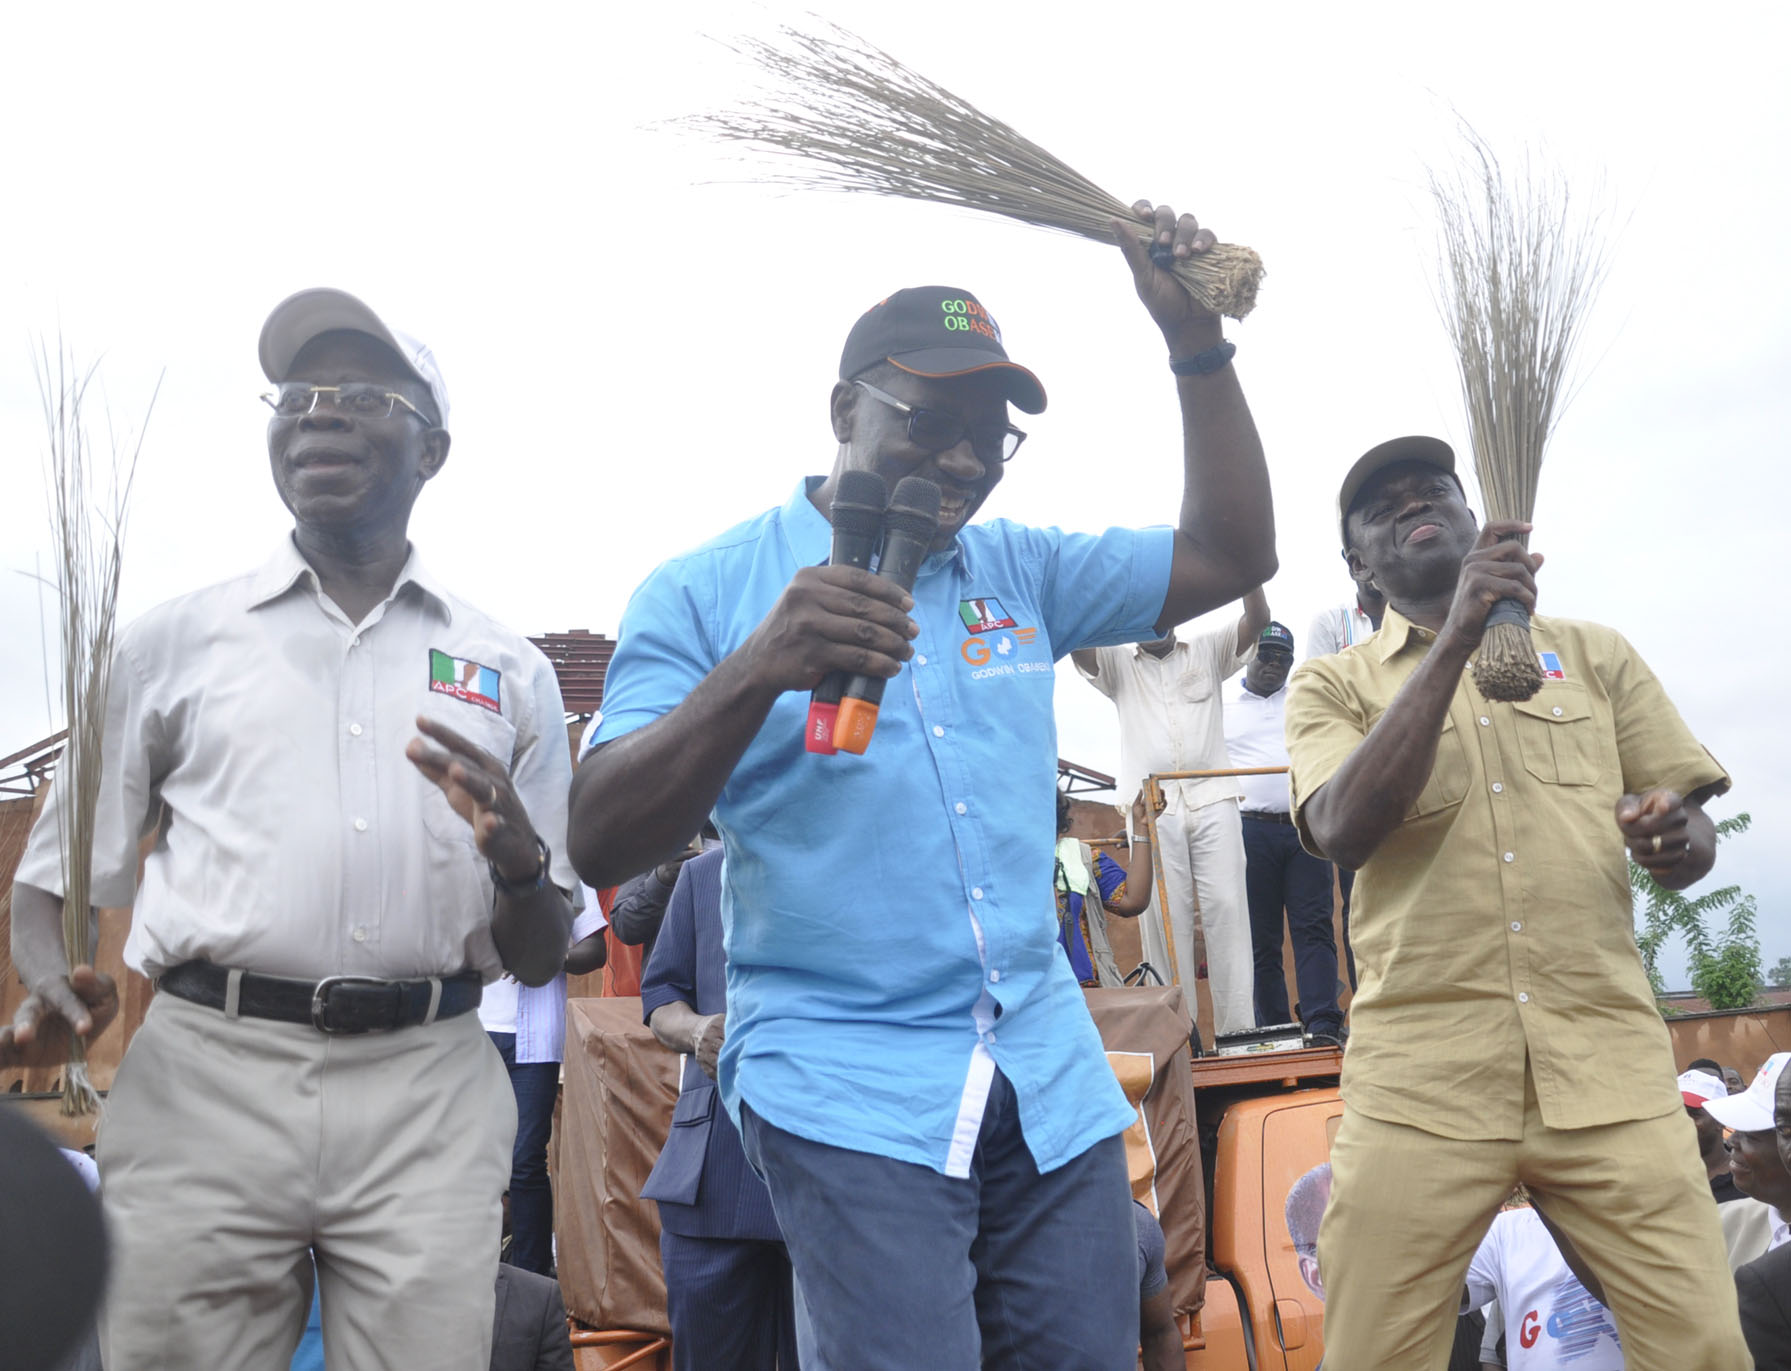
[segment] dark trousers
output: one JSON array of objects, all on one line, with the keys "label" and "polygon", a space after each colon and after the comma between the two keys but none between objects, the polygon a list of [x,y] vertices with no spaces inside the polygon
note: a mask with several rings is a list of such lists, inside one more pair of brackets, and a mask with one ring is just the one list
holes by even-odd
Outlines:
[{"label": "dark trousers", "polygon": [[785,1245],[779,1241],[691,1237],[662,1230],[660,1242],[675,1371],[795,1371],[798,1365],[791,1266]]},{"label": "dark trousers", "polygon": [[1351,901],[1356,872],[1350,869],[1338,867],[1338,879],[1342,902],[1341,921],[1349,986],[1353,992],[1357,987],[1357,969],[1350,934],[1350,923]]},{"label": "dark trousers", "polygon": [[509,1186],[511,1244],[505,1260],[517,1267],[544,1275],[553,1275],[553,1202],[547,1166],[547,1152],[561,1063],[516,1063],[514,1033],[489,1033],[509,1073],[516,1100],[518,1119]]},{"label": "dark trousers", "polygon": [[746,1155],[766,1179],[795,1271],[799,1346],[805,1371],[1104,1371],[1136,1365],[1140,1300],[1136,1235],[1122,1141],[1111,1136],[1051,1172],[1039,1173],[1022,1138],[1014,1093],[1004,1076],[995,1074],[968,1178],[949,1178],[927,1167],[821,1144],[784,1132],[741,1107]]},{"label": "dark trousers", "polygon": [[1283,959],[1283,917],[1292,934],[1300,1019],[1307,1032],[1336,1034],[1343,1020],[1338,1006],[1337,955],[1333,931],[1332,865],[1303,851],[1293,825],[1253,818],[1245,811],[1242,821],[1246,863],[1246,888],[1252,930],[1255,1008],[1259,1025],[1291,1021]]}]

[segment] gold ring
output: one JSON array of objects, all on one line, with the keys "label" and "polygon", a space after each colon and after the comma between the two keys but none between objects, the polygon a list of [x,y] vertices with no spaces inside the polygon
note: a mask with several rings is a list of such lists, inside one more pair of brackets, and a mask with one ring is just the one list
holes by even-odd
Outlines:
[{"label": "gold ring", "polygon": [[1662,839],[1660,834],[1654,834],[1652,841],[1651,855],[1655,855],[1659,854],[1662,848]]}]

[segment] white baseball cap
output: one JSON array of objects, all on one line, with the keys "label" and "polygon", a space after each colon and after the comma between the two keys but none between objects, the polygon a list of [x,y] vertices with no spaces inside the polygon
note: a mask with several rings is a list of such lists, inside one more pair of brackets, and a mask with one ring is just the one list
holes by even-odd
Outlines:
[{"label": "white baseball cap", "polygon": [[297,354],[309,341],[329,331],[344,330],[365,333],[391,348],[431,393],[440,427],[447,428],[449,413],[448,400],[442,373],[430,347],[409,334],[388,326],[368,305],[344,291],[330,288],[313,288],[294,293],[275,307],[265,322],[259,339],[259,358],[267,379],[276,383],[284,381]]},{"label": "white baseball cap", "polygon": [[1743,1132],[1760,1132],[1775,1128],[1774,1106],[1777,1081],[1791,1058],[1791,1052],[1779,1052],[1770,1056],[1762,1066],[1745,1092],[1720,1099],[1710,1099],[1704,1106],[1706,1112],[1730,1129]]},{"label": "white baseball cap", "polygon": [[1721,1079],[1703,1070],[1689,1070],[1678,1075],[1677,1082],[1684,1103],[1690,1107],[1701,1107],[1711,1100],[1727,1098],[1728,1092],[1727,1086]]}]

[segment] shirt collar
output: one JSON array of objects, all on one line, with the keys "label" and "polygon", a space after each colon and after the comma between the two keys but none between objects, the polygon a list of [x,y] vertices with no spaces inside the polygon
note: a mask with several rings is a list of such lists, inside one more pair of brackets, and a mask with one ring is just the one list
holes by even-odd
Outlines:
[{"label": "shirt collar", "polygon": [[1378,660],[1383,663],[1387,662],[1407,645],[1408,641],[1415,637],[1426,643],[1433,642],[1436,635],[1431,631],[1414,624],[1389,604],[1383,615],[1381,626],[1373,641]]},{"label": "shirt collar", "polygon": [[[255,574],[251,583],[249,608],[256,609],[282,596],[302,580],[307,580],[313,590],[320,590],[320,584],[314,570],[298,549],[291,534],[281,539],[275,552]],[[406,561],[395,582],[391,598],[395,598],[407,584],[415,585],[420,593],[433,603],[445,622],[452,623],[451,601],[440,584],[424,565],[413,543],[409,548]]]},{"label": "shirt collar", "polygon": [[[799,480],[795,489],[779,513],[787,544],[799,566],[811,566],[825,564],[831,556],[832,528],[830,523],[813,504],[810,495],[826,478],[819,476],[807,476]],[[927,576],[944,568],[955,558],[961,560],[966,577],[972,576],[968,554],[961,534],[950,549],[929,554],[920,567],[917,578]]]}]

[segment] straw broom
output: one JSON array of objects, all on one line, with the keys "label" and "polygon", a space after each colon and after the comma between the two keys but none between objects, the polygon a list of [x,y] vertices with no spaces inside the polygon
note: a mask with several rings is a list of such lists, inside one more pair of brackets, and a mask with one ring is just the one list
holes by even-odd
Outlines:
[{"label": "straw broom", "polygon": [[[95,932],[91,909],[92,841],[102,770],[102,748],[112,661],[123,530],[141,442],[141,428],[134,446],[113,431],[107,414],[110,472],[99,471],[83,408],[97,367],[81,372],[59,339],[54,359],[42,344],[34,361],[48,437],[49,515],[57,546],[62,702],[69,732],[53,784],[58,792],[60,852],[63,881],[63,932],[69,967],[93,961]],[[101,1102],[87,1075],[84,1042],[72,1037],[69,1063],[63,1075],[62,1112],[70,1116],[96,1112]],[[153,393],[144,420],[145,428],[156,399]]]},{"label": "straw broom", "polygon": [[[1464,150],[1450,171],[1430,170],[1428,182],[1439,220],[1438,306],[1455,349],[1476,474],[1488,519],[1531,520],[1545,448],[1569,396],[1571,364],[1582,326],[1609,264],[1592,214],[1582,218],[1563,174],[1547,170],[1508,177],[1484,138],[1463,123]],[[1540,689],[1543,679],[1525,608],[1509,598],[1494,605],[1473,669],[1476,685],[1489,700],[1526,701]]]},{"label": "straw broom", "polygon": [[[797,165],[762,178],[772,183],[810,189],[858,191],[959,206],[1111,244],[1110,219],[1138,222],[1131,208],[1011,128],[841,27],[830,25],[822,35],[782,26],[779,41],[745,39],[732,49],[758,65],[772,82],[773,94],[735,110],[687,117],[675,125]],[[1260,257],[1250,248],[1219,243],[1205,253],[1181,261],[1156,253],[1159,265],[1171,270],[1205,309],[1240,320],[1252,310],[1263,271]]]}]

